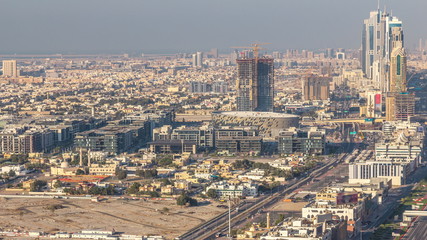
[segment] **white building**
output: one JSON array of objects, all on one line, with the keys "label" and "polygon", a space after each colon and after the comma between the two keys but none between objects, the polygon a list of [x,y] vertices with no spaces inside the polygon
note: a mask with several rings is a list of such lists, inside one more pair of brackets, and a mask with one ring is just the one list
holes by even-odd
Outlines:
[{"label": "white building", "polygon": [[28,172],[25,167],[24,165],[12,165],[8,166],[5,166],[0,168],[0,173],[3,174],[7,174],[11,171],[15,172],[16,177],[17,176],[24,175]]},{"label": "white building", "polygon": [[378,178],[384,178],[388,180],[392,180],[392,184],[397,186],[405,184],[406,177],[411,173],[411,168],[409,164],[401,163],[394,163],[390,161],[379,161],[372,160],[368,161],[356,162],[349,165],[349,184],[369,184],[371,181],[371,179]]},{"label": "white building", "polygon": [[217,182],[212,184],[208,187],[206,188],[206,192],[207,192],[211,189],[217,190],[216,191],[221,199],[236,198],[250,196],[257,196],[258,194],[258,185],[254,183],[250,182],[237,184],[232,184],[225,181],[220,181],[222,182]]},{"label": "white building", "polygon": [[244,174],[238,176],[238,179],[242,179],[257,180],[259,181],[260,180],[263,178],[264,178],[265,172],[265,170],[261,169],[254,169]]},{"label": "white building", "polygon": [[324,215],[327,217],[320,221],[304,218],[292,218],[286,219],[278,226],[272,229],[266,234],[260,237],[261,240],[327,240],[333,240],[333,232],[336,232],[335,237],[338,237],[340,239],[346,239],[347,235],[344,222],[342,221],[333,221],[331,215]]},{"label": "white building", "polygon": [[419,124],[403,123],[391,123],[390,121],[384,129],[386,131],[386,137],[383,142],[376,145],[375,148],[374,158],[366,158],[362,159],[358,158],[355,162],[349,165],[349,183],[353,184],[365,184],[369,183],[371,179],[384,178],[388,180],[392,180],[392,184],[397,186],[405,184],[407,178],[411,173],[415,171],[421,162],[424,137],[424,130]]}]

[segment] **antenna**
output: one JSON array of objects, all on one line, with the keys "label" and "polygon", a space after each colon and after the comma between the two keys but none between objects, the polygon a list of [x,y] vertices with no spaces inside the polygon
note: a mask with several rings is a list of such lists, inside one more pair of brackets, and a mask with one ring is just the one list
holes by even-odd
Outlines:
[{"label": "antenna", "polygon": [[377,8],[379,12],[380,6],[380,0],[378,0],[378,3]]}]

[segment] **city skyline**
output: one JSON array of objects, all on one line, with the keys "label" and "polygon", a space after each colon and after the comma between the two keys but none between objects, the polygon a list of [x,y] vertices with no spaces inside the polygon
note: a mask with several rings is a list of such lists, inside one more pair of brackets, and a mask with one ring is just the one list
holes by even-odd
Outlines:
[{"label": "city skyline", "polygon": [[[45,0],[36,2],[28,1],[21,2],[5,1],[0,12],[0,21],[10,23],[3,26],[0,54],[39,53],[125,53],[129,52],[166,53],[204,51],[216,47],[222,52],[231,52],[231,46],[260,42],[272,42],[268,50],[300,49],[347,48],[356,49],[360,48],[360,33],[362,29],[361,19],[365,19],[369,16],[367,12],[377,9],[377,1],[369,1],[345,2],[334,0],[320,2],[272,0],[262,6],[258,1],[232,2],[218,1],[201,3],[191,0],[177,2],[173,1],[139,1],[129,0],[120,2],[95,0],[90,2],[76,1],[72,3]],[[410,3],[394,0],[380,1],[381,9],[385,8],[404,22],[405,31],[408,36],[406,48],[413,49],[418,47],[419,39],[427,40],[426,31],[417,31],[420,26],[417,20],[422,18],[423,11],[427,6],[425,1],[414,1]]]}]

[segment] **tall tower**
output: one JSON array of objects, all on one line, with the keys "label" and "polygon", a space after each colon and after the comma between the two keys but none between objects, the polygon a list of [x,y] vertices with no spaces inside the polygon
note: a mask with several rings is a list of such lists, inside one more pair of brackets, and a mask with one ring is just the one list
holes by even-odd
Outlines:
[{"label": "tall tower", "polygon": [[195,68],[202,68],[203,66],[203,54],[202,52],[198,52],[194,54],[192,54],[192,66]]},{"label": "tall tower", "polygon": [[406,88],[407,83],[406,76],[407,76],[406,71],[406,54],[405,50],[403,46],[403,33],[401,27],[396,27],[392,29],[391,37],[392,35],[392,50],[391,54],[390,75],[390,79],[389,92],[406,92]]},{"label": "tall tower", "polygon": [[201,67],[199,68],[203,67],[203,54],[202,52],[198,52],[196,53],[197,59],[197,67]]},{"label": "tall tower", "polygon": [[[390,16],[387,12],[379,10],[370,13],[370,18],[364,20],[362,35],[362,69],[367,78],[372,79],[374,87],[384,92],[389,92],[389,72],[390,58],[393,47],[392,46],[393,41],[392,32],[395,28],[402,30],[402,23],[398,18]],[[403,45],[403,33],[402,35],[402,47]]]},{"label": "tall tower", "polygon": [[390,37],[391,35],[390,44],[391,48],[390,61],[390,79],[386,102],[386,121],[408,121],[415,113],[415,95],[407,93],[407,66],[406,53],[404,47],[404,39],[401,24],[397,24],[393,25],[390,25]]},{"label": "tall tower", "polygon": [[3,63],[3,76],[12,77],[18,77],[19,75],[19,73],[17,69],[17,64],[16,60],[4,60]]},{"label": "tall tower", "polygon": [[197,54],[192,54],[192,65],[194,68],[197,67]]},{"label": "tall tower", "polygon": [[312,100],[327,100],[330,96],[329,90],[330,91],[329,85],[331,81],[331,79],[327,77],[322,77],[311,74],[306,76],[305,76],[303,80],[302,79],[303,98],[305,101]]},{"label": "tall tower", "polygon": [[237,111],[273,111],[274,83],[274,61],[270,58],[260,58],[256,57],[254,58],[237,59],[238,71],[238,77],[236,82],[237,96]]}]

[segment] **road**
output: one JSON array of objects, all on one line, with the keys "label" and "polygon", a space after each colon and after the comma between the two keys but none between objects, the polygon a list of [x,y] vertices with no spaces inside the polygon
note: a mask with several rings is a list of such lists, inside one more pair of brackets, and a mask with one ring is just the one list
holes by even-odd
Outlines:
[{"label": "road", "polygon": [[[251,204],[246,203],[242,206],[239,206],[239,212],[236,212],[233,208],[232,221],[232,227],[237,225],[259,212],[264,208],[267,208],[281,200],[287,195],[316,178],[324,174],[343,160],[348,154],[341,154],[340,157],[335,158],[320,168],[314,171],[308,176],[288,186],[284,189],[280,189],[272,195],[266,196],[262,196],[259,201]],[[185,234],[181,235],[179,239],[189,240],[192,239],[214,239],[216,233],[225,231],[228,227],[228,211],[211,220],[194,228]]]},{"label": "road", "polygon": [[[272,195],[262,197],[259,202],[243,205],[245,206],[239,206],[239,212],[235,211],[235,208],[232,209],[231,222],[232,223],[231,227],[237,226],[257,213],[259,213],[263,208],[267,208],[281,200],[287,195],[299,188],[309,183],[314,179],[323,175],[343,161],[354,148],[353,137],[349,133],[350,129],[354,129],[354,125],[350,126],[350,128],[343,124],[343,138],[346,142],[341,146],[342,153],[335,158],[331,158],[329,162],[320,168],[315,170],[309,174],[309,176],[299,179],[294,183],[292,183],[287,186],[281,186],[286,188],[284,189],[280,189]],[[177,238],[181,240],[200,239],[215,239],[215,235],[219,232],[225,232],[228,228],[228,211],[194,228]]]},{"label": "road", "polygon": [[[389,191],[389,195],[383,204],[373,211],[369,219],[372,223],[367,226],[362,232],[362,239],[369,239],[373,232],[393,214],[395,209],[399,206],[400,202],[399,200],[409,195],[416,183],[420,181],[427,173],[427,167],[419,167],[416,171],[410,178],[409,183],[398,188],[394,188]],[[427,238],[419,238],[422,239],[427,239]],[[412,238],[415,239],[420,239],[418,238]]]},{"label": "road", "polygon": [[427,217],[418,217],[417,220],[415,220],[412,226],[408,231],[404,238],[402,238],[406,240],[421,239],[427,239]]}]

